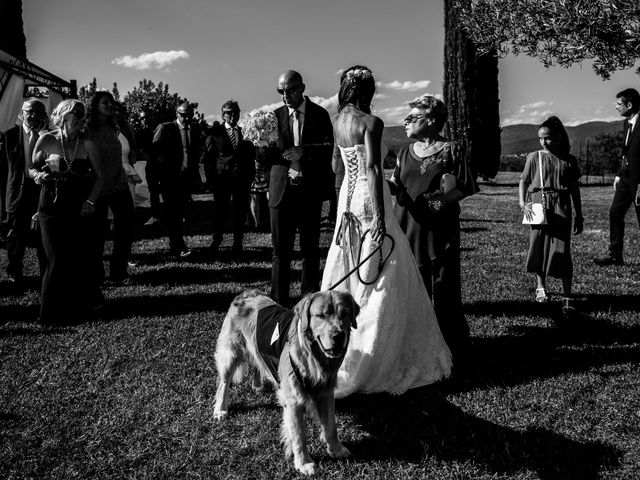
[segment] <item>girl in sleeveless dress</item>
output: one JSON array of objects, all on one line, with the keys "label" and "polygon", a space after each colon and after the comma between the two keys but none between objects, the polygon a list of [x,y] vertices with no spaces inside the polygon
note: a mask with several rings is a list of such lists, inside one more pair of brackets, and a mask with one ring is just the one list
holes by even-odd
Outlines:
[{"label": "girl in sleeveless dress", "polygon": [[[370,114],[370,104],[375,92],[375,82],[369,69],[362,66],[353,66],[342,73],[339,95],[339,114],[334,125],[334,134],[346,172],[339,196],[336,228],[328,255],[322,282],[322,290],[333,288],[350,292],[361,307],[357,328],[352,334],[347,353],[339,372],[335,397],[342,398],[354,393],[387,392],[398,395],[409,389],[433,383],[448,375],[451,370],[451,355],[438,326],[433,308],[407,240],[393,214],[388,186],[383,180],[381,149],[383,122]],[[334,158],[334,171],[341,159]],[[347,276],[361,262],[360,267]]]}]

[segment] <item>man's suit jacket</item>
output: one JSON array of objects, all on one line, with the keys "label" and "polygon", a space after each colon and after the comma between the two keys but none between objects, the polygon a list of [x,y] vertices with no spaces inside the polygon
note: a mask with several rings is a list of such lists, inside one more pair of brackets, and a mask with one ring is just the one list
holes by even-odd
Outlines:
[{"label": "man's suit jacket", "polygon": [[[629,186],[634,187],[640,182],[640,133],[637,132],[640,130],[640,118],[639,118],[634,129],[631,131],[629,140],[623,148],[623,158],[617,175],[623,180],[629,183]],[[625,121],[623,139],[626,139],[630,125],[628,121]]]},{"label": "man's suit jacket", "polygon": [[7,184],[5,202],[5,210],[11,213],[16,211],[24,195],[36,195],[39,189],[35,183],[26,174],[26,170],[32,159],[25,159],[25,151],[24,142],[29,140],[25,138],[24,129],[20,126],[15,126],[4,133],[2,140],[2,147],[0,151],[1,162],[7,164]]},{"label": "man's suit jacket", "polygon": [[252,143],[244,139],[240,128],[237,129],[238,133],[238,140],[237,147],[234,149],[226,128],[224,124],[218,124],[209,129],[205,139],[202,157],[207,180],[211,185],[215,180],[216,175],[229,175],[250,185],[254,178],[255,172],[255,159],[256,155],[255,148]]},{"label": "man's suit jacket", "polygon": [[176,121],[159,124],[154,133],[152,145],[152,151],[159,169],[158,173],[161,183],[168,184],[173,184],[177,183],[186,176],[190,180],[195,181],[198,177],[198,173],[202,142],[201,137],[201,131],[199,125],[192,124],[189,128],[190,132],[190,141],[187,156],[187,168],[183,170],[183,147],[180,129]]},{"label": "man's suit jacket", "polygon": [[[323,201],[329,199],[334,188],[334,178],[331,166],[331,162],[334,141],[333,136],[333,129],[329,114],[326,110],[306,97],[306,107],[301,142],[304,152],[301,162],[302,184],[302,193],[311,200]],[[270,169],[269,205],[276,208],[280,203],[288,186],[288,171],[291,164],[282,158],[283,151],[293,146],[293,136],[289,123],[289,112],[287,106],[283,105],[274,111],[278,121],[279,138],[276,147],[271,147],[262,160],[265,167]]]}]

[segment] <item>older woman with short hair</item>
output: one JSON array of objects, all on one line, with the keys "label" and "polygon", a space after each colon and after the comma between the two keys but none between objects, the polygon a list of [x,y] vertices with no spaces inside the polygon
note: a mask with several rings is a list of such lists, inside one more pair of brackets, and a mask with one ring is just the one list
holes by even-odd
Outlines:
[{"label": "older woman with short hair", "polygon": [[54,110],[51,117],[57,130],[41,136],[35,146],[30,174],[36,183],[42,185],[38,213],[43,245],[47,258],[47,265],[42,279],[41,302],[39,322],[43,324],[57,323],[64,321],[85,320],[92,311],[100,307],[102,298],[97,282],[92,253],[93,236],[95,232],[94,216],[96,202],[102,187],[102,178],[94,144],[82,134],[85,118],[85,107],[79,100],[64,100]]},{"label": "older woman with short hair", "polygon": [[459,143],[443,137],[441,132],[447,120],[447,108],[441,100],[431,95],[423,95],[410,104],[412,112],[403,120],[407,136],[417,141],[399,151],[395,170],[390,182],[397,199],[394,212],[409,241],[435,309],[441,331],[455,358],[464,354],[469,341],[469,329],[462,310],[460,264],[460,200],[478,191],[476,180],[461,153]]}]

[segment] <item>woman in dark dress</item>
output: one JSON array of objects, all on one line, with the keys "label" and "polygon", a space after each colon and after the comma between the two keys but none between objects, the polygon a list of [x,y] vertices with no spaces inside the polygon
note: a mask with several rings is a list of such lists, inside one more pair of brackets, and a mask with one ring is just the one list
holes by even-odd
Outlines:
[{"label": "woman in dark dress", "polygon": [[64,100],[53,110],[52,119],[57,130],[40,137],[35,147],[30,174],[37,184],[42,185],[38,213],[43,245],[47,258],[47,264],[42,281],[41,300],[39,323],[46,324],[83,320],[102,305],[102,296],[98,285],[92,247],[95,230],[95,203],[102,187],[102,179],[96,158],[95,145],[81,133],[84,125],[85,115],[85,106],[79,100]]},{"label": "woman in dark dress", "polygon": [[469,329],[462,310],[460,264],[460,200],[478,191],[477,182],[460,154],[459,144],[440,135],[447,119],[447,109],[442,101],[430,95],[424,95],[410,104],[412,110],[404,121],[407,136],[418,141],[399,151],[395,170],[390,182],[392,192],[398,197],[393,211],[401,227],[407,235],[428,292],[432,299],[441,331],[455,358],[457,354],[463,354],[469,342]]}]

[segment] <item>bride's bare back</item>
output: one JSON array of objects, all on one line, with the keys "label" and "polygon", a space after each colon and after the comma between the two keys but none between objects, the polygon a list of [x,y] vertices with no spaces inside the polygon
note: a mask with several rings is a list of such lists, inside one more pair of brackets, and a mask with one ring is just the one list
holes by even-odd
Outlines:
[{"label": "bride's bare back", "polygon": [[334,135],[336,144],[345,148],[353,147],[357,145],[364,145],[366,154],[367,181],[370,193],[372,197],[377,219],[376,228],[372,233],[372,239],[375,244],[382,241],[385,231],[383,197],[382,187],[383,175],[381,153],[381,143],[384,124],[380,118],[364,112],[353,105],[347,105],[340,113],[334,125]]}]

